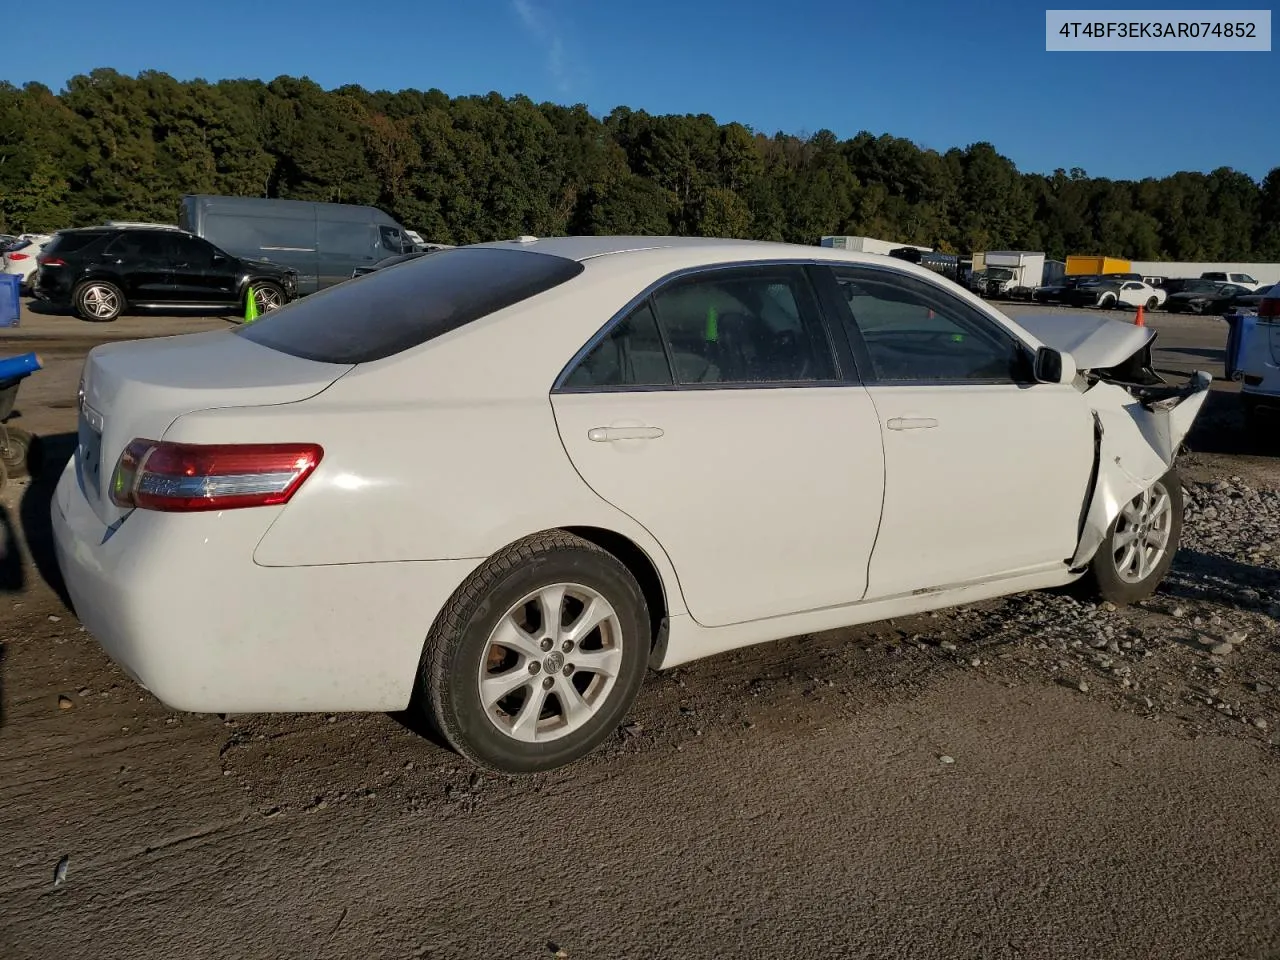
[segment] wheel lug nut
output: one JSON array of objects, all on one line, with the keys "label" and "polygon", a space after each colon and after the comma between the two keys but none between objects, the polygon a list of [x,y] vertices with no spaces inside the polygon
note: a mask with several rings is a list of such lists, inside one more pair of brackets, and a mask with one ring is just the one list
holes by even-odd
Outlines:
[{"label": "wheel lug nut", "polygon": [[545,638],[541,641],[540,646],[543,651],[550,651],[553,646],[553,641],[549,638]]},{"label": "wheel lug nut", "polygon": [[562,650],[566,653],[571,652],[574,646],[573,642],[570,640],[565,640],[562,645]]},{"label": "wheel lug nut", "polygon": [[575,667],[571,664],[566,664],[563,669],[563,675],[567,677],[571,676],[574,672]]},{"label": "wheel lug nut", "polygon": [[541,669],[541,664],[535,661],[529,663],[528,668],[529,672],[534,675],[538,674]]},{"label": "wheel lug nut", "polygon": [[554,684],[554,679],[549,676],[542,681],[542,685],[544,689],[550,689]]}]

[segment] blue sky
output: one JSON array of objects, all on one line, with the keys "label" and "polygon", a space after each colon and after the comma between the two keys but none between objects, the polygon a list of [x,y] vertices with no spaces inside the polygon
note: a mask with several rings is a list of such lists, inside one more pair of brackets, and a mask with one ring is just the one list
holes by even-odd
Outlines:
[{"label": "blue sky", "polygon": [[861,130],[902,136],[938,150],[986,139],[1028,172],[1080,166],[1091,175],[1129,179],[1230,165],[1259,179],[1280,163],[1280,56],[1276,53],[1047,53],[1044,49],[1045,5],[1016,0],[964,3],[933,0],[736,0],[381,0],[359,5],[346,0],[221,0],[214,4],[127,0],[124,7],[95,0],[60,0],[50,42],[6,44],[0,77],[16,83],[37,80],[57,90],[71,76],[101,65],[131,73],[154,68],[181,78],[308,76],[327,88],[353,82],[372,89],[438,88],[452,95],[497,92],[585,105],[600,116],[618,104],[655,113],[707,113],[767,132],[811,133],[826,127],[847,138]]}]

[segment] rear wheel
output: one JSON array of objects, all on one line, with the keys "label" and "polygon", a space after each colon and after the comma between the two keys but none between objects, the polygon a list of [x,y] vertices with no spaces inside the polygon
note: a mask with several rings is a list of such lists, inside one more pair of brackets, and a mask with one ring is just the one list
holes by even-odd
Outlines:
[{"label": "rear wheel", "polygon": [[1146,304],[1146,311],[1155,311],[1159,305],[1158,297],[1154,297],[1149,298]]},{"label": "rear wheel", "polygon": [[1170,569],[1179,545],[1183,519],[1183,500],[1181,480],[1176,470],[1170,470],[1151,487],[1126,504],[1111,525],[1090,565],[1089,574],[1097,593],[1104,599],[1120,605],[1131,604],[1151,596]]},{"label": "rear wheel", "polygon": [[77,315],[84,320],[94,322],[111,322],[116,320],[125,309],[126,303],[122,291],[114,284],[104,281],[88,281],[78,286],[73,296],[73,304]]},{"label": "rear wheel", "polygon": [[1104,296],[1098,305],[1103,309],[1108,310],[1114,309],[1116,305],[1116,299],[1111,296]]},{"label": "rear wheel", "polygon": [[461,754],[478,765],[511,774],[531,773],[564,765],[588,754],[614,731],[635,698],[646,670],[651,644],[647,606],[642,591],[626,567],[615,556],[565,531],[552,531],[521,540],[492,558],[461,587],[438,618],[426,643],[419,680],[431,718],[446,740]]}]

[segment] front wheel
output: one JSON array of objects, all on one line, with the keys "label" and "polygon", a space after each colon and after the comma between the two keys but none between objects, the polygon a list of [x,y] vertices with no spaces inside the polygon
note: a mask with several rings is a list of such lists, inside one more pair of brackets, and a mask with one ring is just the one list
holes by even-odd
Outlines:
[{"label": "front wheel", "polygon": [[442,612],[428,637],[420,670],[419,689],[437,729],[458,752],[478,765],[509,774],[527,774],[565,765],[588,754],[615,730],[634,700],[646,670],[651,644],[648,612],[643,593],[626,567],[615,556],[565,531],[551,531],[521,540],[490,559],[462,586]]},{"label": "front wheel", "polygon": [[283,289],[274,283],[262,281],[253,283],[252,288],[256,309],[260,315],[279,308],[284,305],[285,299]]},{"label": "front wheel", "polygon": [[77,288],[73,297],[74,310],[81,319],[92,322],[114,322],[125,309],[125,298],[119,287],[106,281],[88,281]]},{"label": "front wheel", "polygon": [[1089,574],[1097,593],[1104,599],[1120,605],[1132,604],[1152,595],[1171,567],[1180,542],[1184,505],[1181,481],[1176,470],[1170,470],[1151,487],[1127,503],[1112,523],[1090,565]]}]

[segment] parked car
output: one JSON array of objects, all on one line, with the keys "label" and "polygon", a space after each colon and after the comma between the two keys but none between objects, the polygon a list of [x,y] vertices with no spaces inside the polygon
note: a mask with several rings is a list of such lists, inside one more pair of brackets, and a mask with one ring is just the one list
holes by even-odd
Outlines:
[{"label": "parked car", "polygon": [[1119,284],[1113,300],[1109,294],[1104,296],[1100,304],[1105,310],[1120,305],[1136,308],[1141,305],[1147,310],[1155,310],[1165,302],[1168,296],[1166,292],[1143,281],[1128,280]]},{"label": "parked car", "polygon": [[179,226],[242,258],[262,257],[294,269],[299,275],[299,292],[304,296],[351,278],[355,269],[418,249],[401,226],[388,214],[372,206],[262,198],[191,195],[183,198],[179,216]]},{"label": "parked car", "polygon": [[1051,283],[1042,284],[1032,291],[1032,299],[1038,303],[1061,303],[1066,294],[1071,291],[1090,278],[1088,274],[1075,274],[1068,276],[1062,276]]},{"label": "parked car", "polygon": [[[1250,431],[1273,441],[1277,438],[1276,424],[1280,414],[1280,283],[1260,290],[1261,296],[1256,306],[1257,316],[1243,337],[1244,342],[1239,345],[1239,367],[1238,376],[1241,381],[1241,400],[1247,425]],[[1228,367],[1233,361],[1231,341],[1235,336],[1228,336]]]},{"label": "parked car", "polygon": [[1245,288],[1251,291],[1255,290],[1260,286],[1259,282],[1247,273],[1237,272],[1229,272],[1211,271],[1200,274],[1203,279]]},{"label": "parked car", "polygon": [[1118,294],[1123,281],[1116,281],[1107,276],[1096,276],[1081,282],[1072,288],[1063,292],[1061,302],[1072,307],[1097,307],[1101,305],[1105,296],[1113,307],[1118,300]]},{"label": "parked car", "polygon": [[[1197,314],[1219,314],[1227,312],[1235,308],[1238,298],[1252,293],[1250,289],[1230,284],[1215,284],[1210,288],[1185,288],[1182,292],[1168,297],[1164,308],[1173,313],[1187,312]],[[1213,281],[1203,281],[1209,284]]]},{"label": "parked car", "polygon": [[1239,310],[1258,310],[1263,299],[1280,299],[1280,284],[1262,286],[1254,292],[1237,296],[1232,306]]},{"label": "parked car", "polygon": [[34,294],[55,306],[72,309],[82,320],[112,322],[128,309],[200,309],[214,311],[244,310],[248,290],[252,288],[258,313],[270,312],[297,297],[297,272],[270,262],[235,258],[205,240],[173,227],[112,225],[59,231],[39,254]]},{"label": "parked car", "polygon": [[1072,275],[1062,277],[1052,283],[1037,287],[1033,293],[1033,299],[1038,302],[1045,303],[1064,303],[1069,293],[1082,283],[1094,281],[1098,279],[1095,275]]},{"label": "parked car", "polygon": [[518,774],[551,768],[581,757],[618,729],[650,665],[661,668],[768,640],[1089,579],[1099,595],[1121,604],[1151,596],[1177,551],[1184,507],[1174,458],[1208,393],[1209,375],[1169,385],[1150,370],[1151,329],[1095,316],[1014,320],[929,270],[907,262],[831,248],[695,238],[567,237],[489,243],[447,250],[346,283],[233,330],[97,346],[84,363],[78,449],[58,482],[51,511],[58,560],[79,620],[123,668],[172,709],[213,712],[411,710],[428,719],[458,751],[480,765]]},{"label": "parked car", "polygon": [[1192,292],[1214,290],[1222,283],[1198,278],[1169,278],[1163,279],[1158,286],[1170,296],[1184,292]]},{"label": "parked car", "polygon": [[29,289],[38,267],[38,255],[51,238],[49,235],[38,235],[34,234],[21,237],[0,255],[0,273],[19,276],[21,288]]}]

